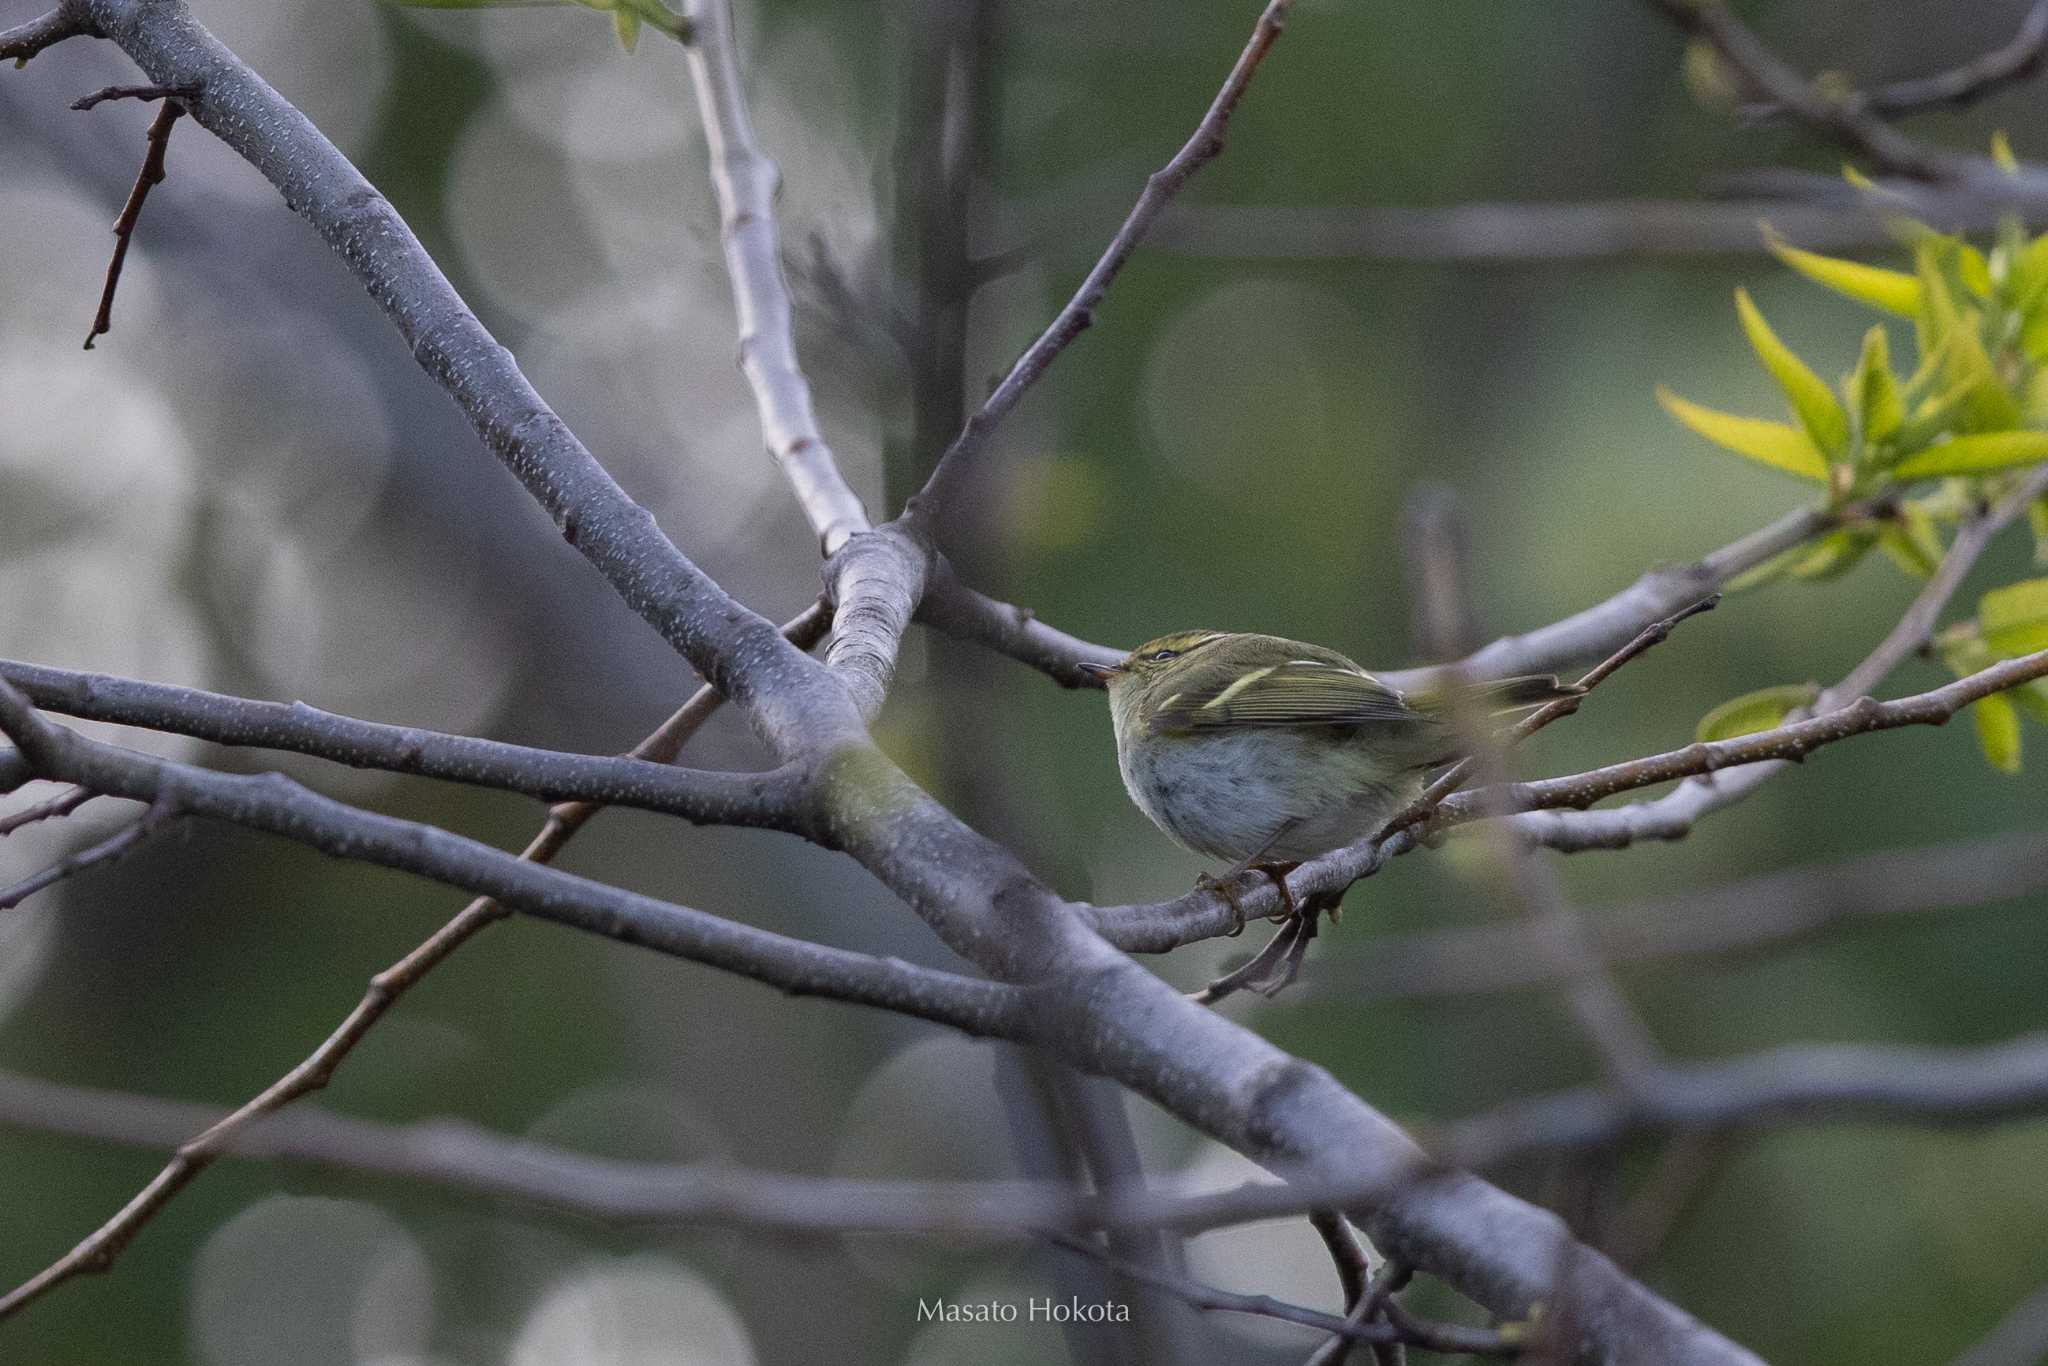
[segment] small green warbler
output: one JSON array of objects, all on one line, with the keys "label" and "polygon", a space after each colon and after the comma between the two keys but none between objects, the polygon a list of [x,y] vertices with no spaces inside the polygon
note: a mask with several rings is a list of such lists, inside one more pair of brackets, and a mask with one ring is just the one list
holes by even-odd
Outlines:
[{"label": "small green warbler", "polygon": [[[1426,771],[1464,756],[1455,699],[1430,693],[1402,694],[1335,650],[1267,635],[1188,630],[1147,642],[1116,665],[1083,665],[1108,686],[1120,771],[1133,802],[1167,835],[1189,851],[1232,862],[1232,874],[1255,865],[1271,868],[1294,864],[1372,833],[1422,793]],[[1482,717],[1531,707],[1579,692],[1550,676],[1526,676],[1473,686],[1467,701]]]}]

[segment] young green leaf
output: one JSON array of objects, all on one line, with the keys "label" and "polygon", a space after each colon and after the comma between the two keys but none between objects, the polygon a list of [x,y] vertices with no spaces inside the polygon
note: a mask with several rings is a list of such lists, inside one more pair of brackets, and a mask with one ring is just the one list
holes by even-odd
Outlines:
[{"label": "young green leaf", "polygon": [[1781,577],[1795,566],[1808,552],[1808,546],[1798,545],[1781,552],[1729,579],[1723,586],[1723,593],[1740,593],[1763,586]]},{"label": "young green leaf", "polygon": [[1817,685],[1810,683],[1769,687],[1739,696],[1716,707],[1699,722],[1695,734],[1696,741],[1707,742],[1730,739],[1772,729],[1780,725],[1793,710],[1810,705],[1818,696],[1820,691]]},{"label": "young green leaf", "polygon": [[1939,565],[1945,551],[1932,516],[1926,507],[1916,502],[1906,502],[1899,507],[1897,520],[1885,525],[1879,536],[1879,548],[1901,569],[1912,576],[1925,579],[1931,577]]},{"label": "young green leaf", "polygon": [[1858,421],[1864,442],[1865,460],[1869,459],[1874,444],[1883,440],[1897,430],[1905,415],[1904,401],[1889,363],[1888,338],[1883,325],[1876,325],[1866,333],[1857,366],[1845,382],[1845,396]]},{"label": "young green leaf", "polygon": [[1829,533],[1803,552],[1802,556],[1790,569],[1794,577],[1808,580],[1823,581],[1840,576],[1855,566],[1879,540],[1879,533],[1868,528],[1858,527],[1842,529]]},{"label": "young green leaf", "polygon": [[1993,131],[1990,141],[1990,155],[1995,164],[2008,175],[2018,175],[2020,170],[2018,159],[2014,153],[2007,135],[2003,129]]},{"label": "young green leaf", "polygon": [[1920,307],[1921,282],[1912,274],[1810,252],[1789,245],[1773,229],[1765,228],[1766,245],[1782,262],[1817,283],[1851,299],[1902,317],[1912,317]]},{"label": "young green leaf", "polygon": [[2013,702],[2003,694],[1992,694],[1974,703],[1971,710],[1979,743],[1988,762],[2002,773],[2013,774],[2020,772],[2022,742],[2018,712]]},{"label": "young green leaf", "polygon": [[1974,433],[1957,436],[1909,455],[1895,466],[1894,475],[1902,481],[1950,475],[1977,474],[2034,463],[2048,458],[2048,432],[2010,430]]},{"label": "young green leaf", "polygon": [[2034,578],[1987,591],[1980,600],[1979,624],[1983,642],[1988,649],[2003,657],[2016,657],[2048,648],[2048,578]]},{"label": "young green leaf", "polygon": [[1806,432],[1788,424],[1738,416],[1695,405],[1659,385],[1657,392],[1658,401],[1673,417],[1708,440],[1761,463],[1824,484],[1829,480],[1827,461]]},{"label": "young green leaf", "polygon": [[2015,253],[2010,270],[2010,298],[2014,307],[2030,314],[2048,300],[2048,232],[2033,238]]},{"label": "young green leaf", "polygon": [[2035,540],[2034,560],[2038,564],[2048,564],[2048,494],[2031,503],[2028,510],[2029,525]]},{"label": "young green leaf", "polygon": [[1814,443],[1826,457],[1839,457],[1846,449],[1848,437],[1847,415],[1826,383],[1775,335],[1744,289],[1737,288],[1735,296],[1738,312],[1745,332],[1760,361],[1781,388]]}]

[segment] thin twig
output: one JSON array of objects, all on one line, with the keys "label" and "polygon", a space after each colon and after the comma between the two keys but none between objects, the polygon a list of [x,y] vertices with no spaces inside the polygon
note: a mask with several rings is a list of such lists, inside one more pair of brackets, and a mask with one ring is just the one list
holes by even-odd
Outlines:
[{"label": "thin twig", "polygon": [[1478,791],[1448,800],[1444,815],[1457,823],[1513,811],[1565,819],[1558,827],[1523,825],[1524,816],[1514,817],[1518,831],[1540,843],[1566,851],[1609,846],[1591,839],[1594,832],[1573,823],[1574,819],[1616,812],[1558,812],[1555,807],[1581,808],[1619,793],[1676,779],[1720,774],[1721,770],[1754,764],[1794,762],[1822,747],[1856,735],[1914,725],[1943,725],[1968,704],[2048,675],[2048,650],[2002,662],[1940,688],[1884,703],[1866,696],[1823,714],[1731,740],[1703,743],[1574,775],[1515,784],[1500,792]]},{"label": "thin twig", "polygon": [[192,98],[199,94],[202,87],[196,84],[169,86],[153,84],[117,84],[107,86],[74,101],[70,107],[75,111],[87,111],[106,101],[132,99],[146,103],[169,98]]},{"label": "thin twig", "polygon": [[1240,56],[1192,135],[1166,165],[1152,175],[1127,217],[1071,299],[1020,357],[942,455],[924,487],[906,506],[906,518],[926,527],[936,526],[951,486],[988,443],[995,429],[1068,345],[1093,322],[1094,311],[1147,232],[1190,179],[1223,151],[1230,121],[1260,65],[1285,25],[1292,0],[1269,0]]},{"label": "thin twig", "polygon": [[49,47],[73,37],[96,36],[96,30],[76,5],[65,3],[34,19],[0,32],[0,60],[11,60],[23,67],[33,57]]},{"label": "thin twig", "polygon": [[350,766],[487,787],[555,801],[581,801],[665,812],[694,822],[788,828],[796,824],[791,797],[799,775],[787,767],[755,773],[683,769],[642,759],[636,753],[597,757],[357,719],[305,705],[243,698],[179,686],[0,660],[0,677],[44,711],[194,737],[214,743],[306,754]]},{"label": "thin twig", "polygon": [[0,819],[0,837],[8,836],[29,825],[47,820],[60,818],[72,813],[100,795],[83,788],[75,788],[70,791]]},{"label": "thin twig", "polygon": [[177,814],[167,805],[158,801],[137,819],[101,842],[66,856],[56,863],[9,887],[0,888],[0,911],[15,909],[30,897],[68,878],[88,869],[118,861],[171,823]]},{"label": "thin twig", "polygon": [[[1871,90],[1851,93],[1844,100],[1855,110],[1887,119],[1937,109],[1966,107],[2008,86],[2038,75],[2048,51],[2048,0],[2037,0],[2010,41],[1961,65],[1929,76],[1900,80]],[[1781,116],[1787,112],[1784,105],[1766,102],[1743,107],[1744,117],[1768,118]]]},{"label": "thin twig", "polygon": [[1230,1292],[1180,1276],[1166,1274],[1113,1257],[1091,1239],[1064,1234],[1048,1234],[1047,1240],[1072,1252],[1098,1260],[1125,1275],[1173,1295],[1201,1310],[1251,1315],[1288,1322],[1366,1343],[1399,1341],[1440,1353],[1511,1357],[1522,1351],[1523,1341],[1515,1333],[1469,1328],[1403,1315],[1398,1322],[1360,1323],[1265,1296]]},{"label": "thin twig", "polygon": [[1783,61],[1726,7],[1725,0],[1645,0],[1648,5],[1686,35],[1706,43],[1758,95],[1783,110],[1787,116],[1823,132],[1887,170],[1925,181],[1969,180],[1970,159],[1931,149],[1900,133],[1855,100],[1830,96]]},{"label": "thin twig", "polygon": [[190,87],[110,87],[73,104],[75,109],[88,109],[101,100],[123,97],[164,99],[147,132],[147,153],[128,197],[113,227],[116,243],[109,262],[99,306],[82,349],[93,350],[95,339],[111,331],[113,305],[127,254],[151,188],[165,180],[165,158],[172,129],[187,110],[177,96],[193,94]]},{"label": "thin twig", "polygon": [[[1685,620],[1713,609],[1721,599],[1714,593],[1645,628],[1577,680],[1576,693],[1552,700],[1515,724],[1503,737],[1503,745],[1515,746],[1558,719],[1575,713],[1588,693],[1641,654],[1668,639],[1672,630]],[[1387,821],[1377,836],[1381,841],[1405,828],[1429,820],[1445,800],[1472,778],[1478,760],[1468,757],[1451,766],[1406,808]]]}]

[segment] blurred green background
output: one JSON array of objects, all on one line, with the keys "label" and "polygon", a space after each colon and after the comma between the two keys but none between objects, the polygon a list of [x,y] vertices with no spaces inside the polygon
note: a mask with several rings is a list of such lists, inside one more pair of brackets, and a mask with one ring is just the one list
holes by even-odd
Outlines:
[{"label": "blurred green background", "polygon": [[[148,115],[132,103],[72,114],[70,99],[132,73],[108,45],[71,43],[0,79],[0,392],[11,418],[0,446],[0,653],[547,745],[617,752],[656,724],[693,682],[525,502],[306,227],[200,129],[181,127],[129,264],[110,337],[79,351]],[[1399,559],[1402,503],[1422,483],[1453,489],[1471,526],[1473,587],[1489,632],[1542,624],[1764,523],[1807,492],[1678,430],[1651,398],[1659,380],[1718,408],[1776,416],[1780,401],[1741,343],[1728,293],[1745,283],[1788,341],[1826,374],[1848,369],[1866,317],[1755,254],[1522,266],[1273,259],[1255,238],[1141,250],[1088,331],[1005,427],[950,550],[978,585],[1085,637],[1127,644],[1183,626],[1257,629],[1322,641],[1383,667],[1415,663]],[[685,549],[761,612],[788,617],[818,591],[814,544],[761,446],[740,375],[700,131],[679,50],[651,33],[626,57],[603,19],[575,9],[422,14],[354,0],[199,1],[200,17],[320,124],[388,194],[546,396]],[[827,436],[878,514],[916,484],[960,399],[974,400],[1070,292],[1144,180],[1190,131],[1257,14],[1254,3],[779,3],[738,13],[756,123],[784,172],[783,229]],[[917,1363],[1061,1360],[1056,1330],[920,1325],[916,1300],[1048,1293],[1031,1255],[593,1225],[397,1186],[230,1162],[180,1197],[106,1276],[67,1286],[0,1329],[10,1363],[778,1362],[825,1342],[846,1360]],[[999,1175],[1013,1170],[987,1046],[517,921],[467,947],[378,1029],[319,1104],[394,1123],[447,1115],[593,1152],[855,1174]],[[1347,206],[1697,195],[1748,167],[1838,168],[1839,154],[1782,125],[1738,129],[1685,94],[1676,37],[1624,0],[1303,2],[1188,205]],[[303,1056],[382,968],[462,904],[458,894],[211,827],[193,830],[0,919],[0,1066],[65,1081],[228,1105]],[[2048,1276],[2048,1132],[2017,1123],[1978,1134],[1849,1127],[1740,1145],[1643,1273],[1654,1287],[1776,1362],[1942,1359]],[[1075,896],[1110,902],[1178,894],[1200,870],[1131,809],[1117,780],[1101,698],[919,634],[879,732],[909,771]],[[1674,1055],[1705,1058],[1807,1039],[1972,1044],[2043,1026],[2048,897],[1830,937],[1761,959],[1628,976],[1633,997]],[[1962,726],[1840,745],[1679,844],[1563,860],[1568,889],[1589,908],[1825,858],[2043,824],[2048,745],[2020,778],[1991,773]],[[1874,555],[1845,580],[1742,595],[1681,633],[1529,748],[1528,771],[1557,773],[1684,743],[1704,710],[1752,686],[1840,676],[1893,622],[1915,585]],[[1554,1000],[1533,994],[1365,1006],[1328,990],[1226,1007],[1401,1119],[1446,1117],[1590,1077],[1593,1063]],[[609,814],[564,865],[776,930],[931,963],[951,961],[918,922],[851,864],[783,838]],[[1811,0],[1744,7],[1793,62],[1879,80],[1961,61],[2010,37],[2021,0]],[[0,1280],[21,1280],[110,1215],[157,1167],[154,1156],[0,1131]],[[1329,983],[1387,936],[1495,917],[1454,853],[1405,859],[1355,892],[1310,964]],[[539,820],[534,803],[283,762],[325,791],[516,848]],[[1305,1225],[1198,1239],[1193,1266],[1222,1283],[1334,1308],[1335,1277]],[[1914,127],[1959,148],[2006,128],[2022,157],[2048,155],[2039,85]],[[1133,1102],[1154,1169],[1231,1183],[1248,1167]],[[1308,1335],[1220,1319],[1188,1329],[1203,1359],[1298,1361]],[[8,841],[9,881],[110,826],[93,812]],[[697,742],[695,763],[760,763],[742,728],[724,717]],[[1154,962],[1191,987],[1246,949],[1224,940]],[[148,747],[241,769],[270,761],[156,737]],[[1985,585],[2025,572],[2023,534],[1979,570]],[[962,289],[961,249],[1016,268]],[[1915,691],[1946,676],[1914,660],[1893,683]]]}]

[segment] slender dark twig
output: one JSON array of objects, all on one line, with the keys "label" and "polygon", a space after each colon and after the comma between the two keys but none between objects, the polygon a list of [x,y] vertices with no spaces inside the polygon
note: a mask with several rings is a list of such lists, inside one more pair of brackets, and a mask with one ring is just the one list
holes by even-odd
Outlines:
[{"label": "slender dark twig", "polygon": [[[1932,75],[1898,81],[1866,91],[1852,92],[1844,100],[1854,110],[1884,118],[1893,118],[1934,109],[1966,107],[2008,86],[2038,75],[2048,54],[2048,0],[2037,0],[2009,42],[1960,65]],[[1768,118],[1786,114],[1783,104],[1765,102],[1743,107],[1745,117]]]},{"label": "slender dark twig", "polygon": [[[1505,747],[1520,743],[1551,723],[1577,711],[1587,693],[1644,652],[1668,639],[1672,630],[1687,619],[1713,609],[1721,599],[1714,593],[1641,630],[1619,649],[1581,676],[1576,683],[1577,692],[1551,701],[1513,725],[1501,739]],[[1445,800],[1472,778],[1477,760],[1467,757],[1444,772],[1413,803],[1390,819],[1379,834],[1382,839],[1430,818]]]},{"label": "slender dark twig", "polygon": [[85,110],[104,99],[131,97],[145,99],[164,99],[147,132],[147,152],[128,198],[114,224],[116,243],[107,270],[100,302],[83,348],[91,351],[96,338],[111,331],[112,309],[125,261],[146,200],[152,188],[166,178],[165,160],[172,129],[187,110],[178,97],[197,93],[189,87],[131,86],[108,88],[80,100],[72,107]]},{"label": "slender dark twig", "polygon": [[195,84],[169,86],[154,84],[118,84],[107,86],[74,101],[70,107],[75,111],[88,111],[101,103],[113,100],[132,99],[145,103],[175,97],[189,98],[198,96],[202,87]]},{"label": "slender dark twig", "polygon": [[1230,1292],[1183,1277],[1135,1265],[1112,1256],[1091,1239],[1063,1234],[1048,1234],[1047,1240],[1065,1249],[1103,1262],[1127,1277],[1156,1287],[1204,1311],[1246,1314],[1288,1322],[1366,1343],[1400,1341],[1440,1353],[1511,1357],[1521,1351],[1524,1343],[1517,1333],[1471,1328],[1427,1321],[1408,1314],[1386,1323],[1360,1323],[1265,1296]]},{"label": "slender dark twig", "polygon": [[926,526],[935,525],[951,484],[986,445],[995,429],[1063,350],[1092,323],[1094,311],[1155,221],[1194,175],[1222,152],[1231,119],[1256,72],[1283,29],[1292,0],[1272,0],[1263,11],[1242,53],[1192,135],[1168,163],[1152,176],[1124,222],[1072,298],[1018,360],[940,458],[926,484],[905,509],[907,518]]},{"label": "slender dark twig", "polygon": [[177,815],[169,806],[160,802],[151,806],[141,817],[102,841],[64,857],[56,863],[9,887],[0,888],[0,911],[13,909],[33,895],[85,870],[118,861],[168,825]]}]

